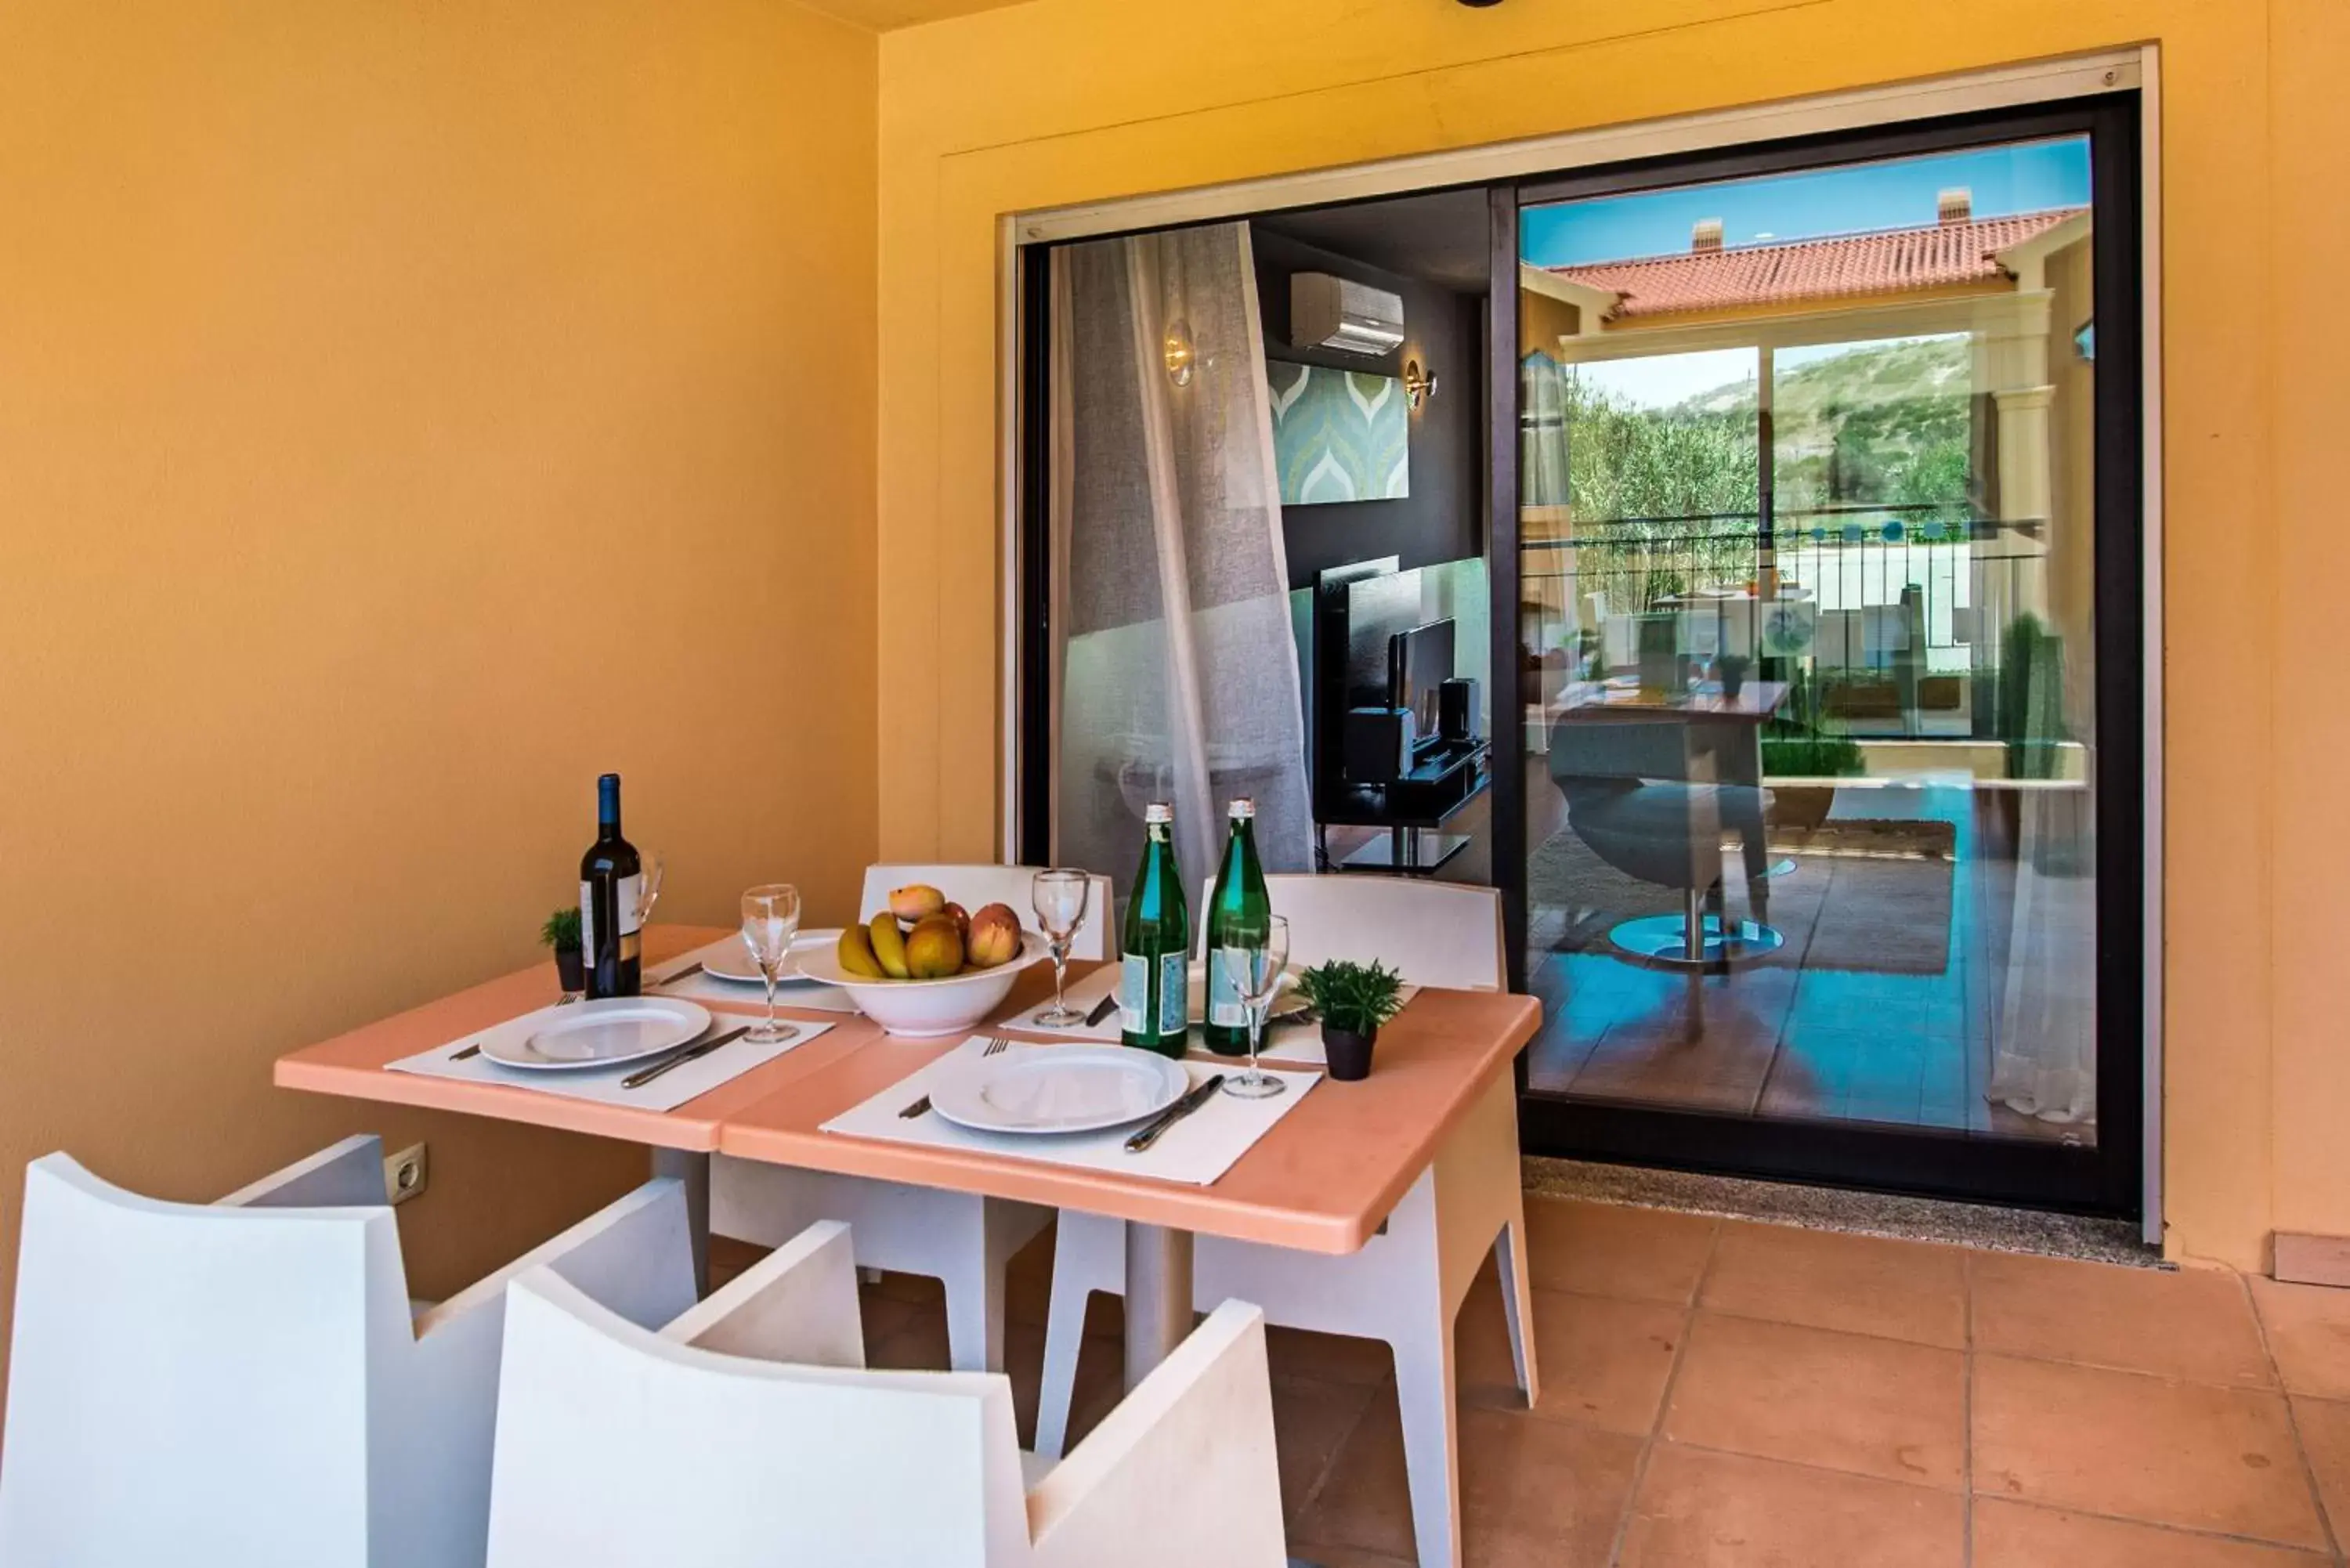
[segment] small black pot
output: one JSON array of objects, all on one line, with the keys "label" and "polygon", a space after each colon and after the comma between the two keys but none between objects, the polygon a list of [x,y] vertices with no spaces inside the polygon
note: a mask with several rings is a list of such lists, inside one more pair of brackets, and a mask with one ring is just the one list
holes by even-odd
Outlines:
[{"label": "small black pot", "polygon": [[1368,1076],[1378,1031],[1363,1034],[1339,1029],[1326,1024],[1322,1033],[1329,1077],[1340,1081],[1359,1081]]},{"label": "small black pot", "polygon": [[555,949],[555,959],[562,988],[567,994],[585,991],[583,951],[580,946],[561,946]]}]

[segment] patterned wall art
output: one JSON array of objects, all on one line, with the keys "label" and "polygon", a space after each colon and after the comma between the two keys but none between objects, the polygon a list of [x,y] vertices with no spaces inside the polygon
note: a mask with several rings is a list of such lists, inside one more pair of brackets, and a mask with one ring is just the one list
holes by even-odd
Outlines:
[{"label": "patterned wall art", "polygon": [[1409,494],[1407,396],[1402,382],[1390,377],[1290,363],[1268,363],[1274,442],[1283,504],[1293,505],[1407,498]]}]

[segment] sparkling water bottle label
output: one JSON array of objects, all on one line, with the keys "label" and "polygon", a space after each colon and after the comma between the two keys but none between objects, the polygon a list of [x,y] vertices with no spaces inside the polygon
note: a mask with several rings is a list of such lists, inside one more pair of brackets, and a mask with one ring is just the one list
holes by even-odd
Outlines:
[{"label": "sparkling water bottle label", "polygon": [[1159,1033],[1168,1039],[1180,1039],[1188,1032],[1188,955],[1179,951],[1164,955],[1160,961],[1160,1021]]},{"label": "sparkling water bottle label", "polygon": [[1130,953],[1123,955],[1118,989],[1121,1032],[1131,1033],[1147,1033],[1148,986],[1151,961],[1143,955]]},{"label": "sparkling water bottle label", "polygon": [[1208,960],[1206,1017],[1209,1024],[1224,1028],[1241,1028],[1247,1024],[1247,1015],[1241,995],[1238,975],[1219,952],[1211,950]]}]

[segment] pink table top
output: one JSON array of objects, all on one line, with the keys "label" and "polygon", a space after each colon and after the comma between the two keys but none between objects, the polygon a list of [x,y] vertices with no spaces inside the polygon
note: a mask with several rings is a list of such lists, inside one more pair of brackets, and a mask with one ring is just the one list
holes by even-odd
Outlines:
[{"label": "pink table top", "polygon": [[[274,1074],[278,1086],[476,1115],[689,1151],[721,1151],[745,1158],[972,1192],[1326,1253],[1357,1251],[1427,1167],[1445,1137],[1509,1064],[1539,1025],[1539,1004],[1525,996],[1425,989],[1381,1033],[1371,1076],[1356,1084],[1322,1083],[1214,1185],[1201,1188],[960,1150],[893,1144],[821,1132],[820,1124],[916,1071],[957,1042],[893,1040],[863,1017],[822,1012],[792,1014],[837,1025],[824,1035],[667,1113],[589,1103],[517,1087],[389,1072],[385,1064],[550,1002],[558,992],[549,961],[281,1057]],[[671,926],[647,930],[646,962],[660,963],[726,934],[722,929]],[[1044,999],[1051,971],[1041,964],[1024,975],[998,1016],[1008,1018]],[[758,1012],[755,1002],[715,1004],[723,1012]]]}]

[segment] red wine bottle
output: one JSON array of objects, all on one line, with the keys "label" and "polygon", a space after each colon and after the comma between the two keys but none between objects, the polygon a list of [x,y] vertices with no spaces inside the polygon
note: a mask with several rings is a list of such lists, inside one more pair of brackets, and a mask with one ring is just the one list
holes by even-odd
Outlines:
[{"label": "red wine bottle", "polygon": [[581,942],[587,998],[634,996],[639,992],[641,971],[639,909],[641,889],[641,862],[638,852],[621,834],[619,774],[605,774],[598,780],[598,830],[597,841],[582,858],[580,871]]}]

